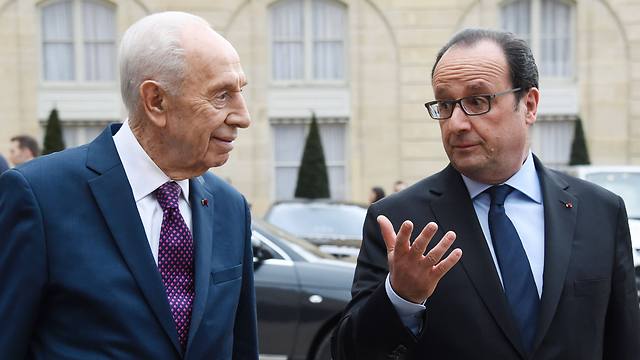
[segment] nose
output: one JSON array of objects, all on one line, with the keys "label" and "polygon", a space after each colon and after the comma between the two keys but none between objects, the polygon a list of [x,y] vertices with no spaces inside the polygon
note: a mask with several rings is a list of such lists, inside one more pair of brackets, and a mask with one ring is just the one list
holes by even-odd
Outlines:
[{"label": "nose", "polygon": [[226,121],[228,125],[237,127],[242,128],[246,128],[250,126],[251,120],[250,116],[244,97],[240,91],[235,98],[232,110],[227,117]]},{"label": "nose", "polygon": [[468,115],[466,115],[462,109],[460,104],[456,104],[452,111],[452,115],[449,119],[445,120],[450,130],[458,132],[463,131],[469,130],[471,126],[470,120]]}]

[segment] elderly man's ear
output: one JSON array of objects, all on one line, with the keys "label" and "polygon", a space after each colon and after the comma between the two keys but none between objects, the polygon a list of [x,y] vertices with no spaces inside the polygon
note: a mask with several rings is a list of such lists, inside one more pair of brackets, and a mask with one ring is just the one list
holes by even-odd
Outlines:
[{"label": "elderly man's ear", "polygon": [[146,115],[151,122],[158,127],[164,127],[166,123],[166,93],[157,81],[147,80],[142,83],[140,87],[140,92],[141,104]]}]

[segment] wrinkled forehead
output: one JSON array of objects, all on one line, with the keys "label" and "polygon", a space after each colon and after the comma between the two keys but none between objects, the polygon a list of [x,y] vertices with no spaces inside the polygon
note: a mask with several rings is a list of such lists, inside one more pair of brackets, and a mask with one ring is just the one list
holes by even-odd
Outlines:
[{"label": "wrinkled forehead", "polygon": [[432,84],[435,90],[444,87],[454,85],[461,85],[469,86],[475,84],[489,83],[498,85],[504,83],[506,85],[510,82],[508,65],[502,48],[494,42],[489,40],[483,40],[471,45],[461,44],[457,44],[448,49],[444,54],[436,66],[432,80]]}]

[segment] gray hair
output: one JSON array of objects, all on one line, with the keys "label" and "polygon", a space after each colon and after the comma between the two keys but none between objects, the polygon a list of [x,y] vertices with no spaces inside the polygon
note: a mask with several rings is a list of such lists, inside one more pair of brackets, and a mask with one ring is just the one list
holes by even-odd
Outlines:
[{"label": "gray hair", "polygon": [[161,12],[144,17],[129,27],[122,38],[119,51],[119,60],[121,93],[124,104],[131,116],[136,110],[139,102],[139,87],[144,81],[152,79],[158,82],[170,95],[177,95],[180,90],[185,74],[185,53],[181,40],[182,32],[185,26],[191,24],[202,24],[209,28],[208,23],[200,17],[182,12]]}]

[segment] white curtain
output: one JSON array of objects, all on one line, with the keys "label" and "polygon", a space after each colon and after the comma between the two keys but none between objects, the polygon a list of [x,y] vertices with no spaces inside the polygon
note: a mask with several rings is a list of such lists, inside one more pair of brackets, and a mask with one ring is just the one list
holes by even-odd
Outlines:
[{"label": "white curtain", "polygon": [[83,21],[85,80],[90,81],[106,81],[115,80],[115,44],[116,40],[115,27],[115,11],[111,6],[99,1],[85,0],[82,5]]},{"label": "white curtain", "polygon": [[513,33],[528,42],[530,41],[530,30],[531,26],[530,22],[531,16],[531,0],[517,0],[506,4],[501,7],[501,15],[502,29]]},{"label": "white curtain", "polygon": [[73,5],[72,1],[60,1],[46,6],[42,8],[42,20],[43,64],[44,80],[51,81],[71,81],[75,79],[74,47],[73,30]]},{"label": "white curtain", "polygon": [[532,151],[547,165],[554,168],[561,168],[568,165],[575,124],[575,120],[546,120],[543,118],[539,118],[532,128]]},{"label": "white curtain", "polygon": [[272,124],[274,138],[275,176],[275,194],[276,200],[293,199],[297,180],[298,168],[301,160],[305,139],[305,127],[301,124]]},{"label": "white curtain", "polygon": [[333,199],[345,199],[345,179],[345,131],[346,127],[345,124],[339,123],[337,124],[320,124],[319,127],[328,173],[331,197]]},{"label": "white curtain", "polygon": [[538,36],[540,49],[535,49],[540,75],[546,77],[573,77],[573,33],[574,21],[573,6],[560,0],[534,0],[533,6],[540,9],[540,34],[531,34],[531,18],[532,0],[517,0],[504,4],[501,9],[501,21],[503,29],[514,33],[530,43],[532,36]]},{"label": "white curtain", "polygon": [[271,9],[272,62],[273,76],[273,80],[300,80],[304,79],[304,5],[302,0],[283,0],[273,5]]},{"label": "white curtain", "polygon": [[541,75],[552,77],[571,77],[573,74],[573,49],[572,45],[573,23],[572,9],[570,5],[557,0],[542,0],[541,5],[541,32],[540,51],[541,59],[539,64]]},{"label": "white curtain", "polygon": [[[296,124],[273,124],[275,168],[275,194],[276,200],[293,199],[297,182],[298,172],[308,131],[308,125],[300,123]],[[345,145],[345,138],[346,124],[342,123],[336,124],[319,123],[319,127],[328,173],[331,199],[344,199],[346,186]]]},{"label": "white curtain", "polygon": [[313,5],[312,18],[313,30],[313,79],[330,80],[343,79],[345,75],[344,66],[345,68],[345,35],[347,27],[346,7],[342,4],[332,0],[314,0]]}]

